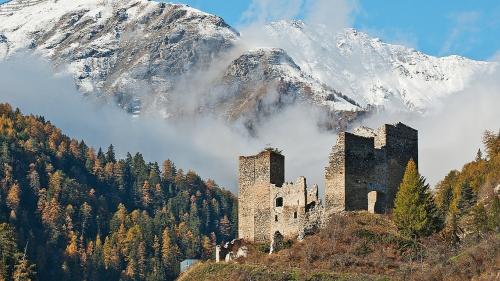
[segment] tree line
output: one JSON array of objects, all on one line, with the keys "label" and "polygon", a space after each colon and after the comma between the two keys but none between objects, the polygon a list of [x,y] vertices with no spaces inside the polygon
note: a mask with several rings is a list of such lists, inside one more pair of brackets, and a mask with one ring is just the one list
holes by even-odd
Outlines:
[{"label": "tree line", "polygon": [[486,154],[478,150],[475,161],[465,164],[461,170],[453,170],[441,181],[437,184],[435,192],[431,192],[429,185],[425,183],[425,179],[418,172],[415,162],[409,161],[399,190],[395,200],[395,207],[393,211],[393,219],[402,235],[408,238],[415,238],[423,237],[438,233],[453,247],[459,246],[461,242],[477,241],[491,233],[498,233],[500,229],[500,171],[500,132],[496,134],[490,131],[485,131],[483,138],[483,142],[486,149]]},{"label": "tree line", "polygon": [[162,164],[146,162],[140,152],[132,156],[129,152],[124,159],[117,159],[112,144],[105,150],[91,148],[82,141],[71,139],[42,117],[22,114],[18,109],[14,110],[7,104],[0,104],[0,280],[119,280],[173,280],[179,273],[179,262],[186,258],[212,258],[215,244],[235,238],[237,223],[237,200],[231,193],[221,188],[212,180],[203,180],[193,171],[178,170],[172,161],[166,160]]}]

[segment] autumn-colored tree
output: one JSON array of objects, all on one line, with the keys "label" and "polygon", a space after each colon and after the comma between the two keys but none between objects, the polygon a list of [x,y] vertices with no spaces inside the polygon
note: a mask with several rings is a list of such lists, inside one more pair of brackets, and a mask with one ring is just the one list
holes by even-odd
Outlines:
[{"label": "autumn-colored tree", "polygon": [[176,175],[176,168],[172,161],[170,160],[165,160],[163,163],[162,175],[163,179],[170,181],[173,181]]},{"label": "autumn-colored tree", "polygon": [[17,182],[13,184],[9,190],[6,200],[7,205],[11,210],[15,211],[19,207],[21,191],[18,183]]},{"label": "autumn-colored tree", "polygon": [[12,278],[13,281],[32,281],[36,273],[35,270],[35,266],[29,263],[29,262],[24,255],[19,258],[19,259],[16,265],[15,264],[15,269]]},{"label": "autumn-colored tree", "polygon": [[215,247],[216,245],[209,237],[205,236],[204,236],[202,240],[202,245],[203,249],[202,258],[205,259],[210,259],[214,258]]},{"label": "autumn-colored tree", "polygon": [[148,181],[145,181],[142,187],[142,202],[145,207],[147,207],[151,204],[152,200],[152,196],[151,187]]},{"label": "autumn-colored tree", "polygon": [[[116,159],[112,145],[104,153],[86,145],[84,141],[77,141],[66,136],[49,122],[38,116],[25,116],[4,103],[0,106],[0,220],[11,222],[17,226],[11,229],[12,237],[19,237],[24,245],[29,244],[24,261],[18,258],[16,240],[6,274],[3,266],[1,278],[12,280],[14,272],[17,268],[16,279],[23,279],[28,271],[26,261],[36,261],[37,278],[41,280],[112,280],[127,279],[127,271],[130,279],[171,280],[177,278],[179,261],[188,256],[198,258],[207,254],[209,243],[214,244],[216,239],[209,233],[216,232],[220,236],[219,223],[225,215],[231,223],[227,239],[231,239],[235,231],[236,198],[230,193],[223,191],[212,181],[204,181],[192,170],[187,175],[181,170],[177,171],[173,162],[166,160],[161,170],[156,162],[147,163],[139,152],[133,156],[128,152],[125,159]],[[165,229],[171,229],[168,239],[164,236]],[[7,251],[5,247],[0,250],[5,258]],[[210,242],[201,238],[210,236]],[[149,187],[142,188],[147,180]],[[19,260],[19,267],[14,267]]]},{"label": "autumn-colored tree", "polygon": [[484,204],[480,203],[479,203],[473,207],[471,211],[472,223],[472,228],[477,238],[480,238],[487,232],[488,228],[488,217]]},{"label": "autumn-colored tree", "polygon": [[108,237],[106,237],[105,240],[103,247],[103,254],[104,264],[106,268],[118,270],[120,267],[121,257],[118,249],[116,243]]},{"label": "autumn-colored tree", "polygon": [[68,244],[66,248],[66,254],[71,257],[75,257],[77,255],[78,251],[77,236],[75,232],[71,232]]}]

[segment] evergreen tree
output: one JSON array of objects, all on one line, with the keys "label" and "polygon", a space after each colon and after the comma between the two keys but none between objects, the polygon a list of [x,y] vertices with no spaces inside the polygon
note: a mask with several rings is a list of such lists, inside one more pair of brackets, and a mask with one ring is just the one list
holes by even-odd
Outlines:
[{"label": "evergreen tree", "polygon": [[461,214],[464,214],[468,212],[474,205],[477,199],[476,195],[472,189],[471,185],[467,182],[465,182],[461,185],[460,190],[460,195],[456,197],[458,197],[458,204],[457,204],[459,211],[460,209]]},{"label": "evergreen tree", "polygon": [[231,236],[231,223],[227,216],[225,214],[224,216],[221,220],[219,226],[219,228],[222,240],[227,241],[228,241]]},{"label": "evergreen tree", "polygon": [[393,211],[393,218],[399,230],[402,235],[410,238],[428,235],[436,231],[439,226],[438,217],[436,213],[436,208],[433,200],[429,192],[429,186],[425,183],[425,179],[418,173],[415,161],[409,160],[404,176],[395,200],[395,207]]},{"label": "evergreen tree", "polygon": [[114,147],[111,143],[106,153],[106,155],[105,159],[107,163],[115,163],[116,161],[114,149]]},{"label": "evergreen tree", "polygon": [[449,242],[451,246],[455,246],[459,244],[460,240],[460,238],[463,232],[461,228],[459,227],[458,222],[458,215],[454,212],[450,212],[447,217],[446,220],[446,225],[444,229],[444,238]]},{"label": "evergreen tree", "polygon": [[478,162],[482,161],[483,159],[483,155],[481,149],[477,149],[479,150],[477,151],[475,161]]}]

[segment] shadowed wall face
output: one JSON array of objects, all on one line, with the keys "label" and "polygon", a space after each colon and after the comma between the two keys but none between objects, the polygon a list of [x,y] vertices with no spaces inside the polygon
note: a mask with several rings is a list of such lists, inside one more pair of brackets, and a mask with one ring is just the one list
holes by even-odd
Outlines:
[{"label": "shadowed wall face", "polygon": [[[332,212],[363,210],[369,210],[378,213],[384,213],[390,211],[393,207],[393,203],[407,164],[411,158],[418,164],[418,131],[401,123],[393,125],[384,125],[376,130],[369,129],[363,133],[355,134],[344,132],[340,134],[330,156],[329,166],[325,170],[325,182],[326,186],[325,193],[326,208]],[[369,197],[368,192],[375,192]]]},{"label": "shadowed wall face", "polygon": [[414,160],[418,168],[418,131],[401,123],[393,125],[384,125],[385,129],[385,146],[387,166],[387,209],[390,210],[393,208],[393,203],[403,177],[407,164],[410,159]]}]

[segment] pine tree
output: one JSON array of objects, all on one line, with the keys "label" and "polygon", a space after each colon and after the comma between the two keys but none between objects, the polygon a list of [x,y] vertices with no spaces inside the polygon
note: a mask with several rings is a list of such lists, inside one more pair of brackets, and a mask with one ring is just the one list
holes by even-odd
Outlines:
[{"label": "pine tree", "polygon": [[481,149],[478,149],[475,160],[477,162],[479,162],[483,160],[483,155]]},{"label": "pine tree", "polygon": [[464,214],[468,212],[474,205],[477,199],[476,195],[472,189],[471,185],[467,182],[464,182],[460,187],[460,194],[458,197],[458,202],[457,206],[461,213],[462,214]]},{"label": "pine tree", "polygon": [[449,242],[451,246],[456,246],[460,242],[460,238],[463,232],[461,228],[459,227],[458,222],[458,215],[454,212],[450,212],[447,217],[446,220],[446,226],[443,232],[444,236],[445,239]]},{"label": "pine tree", "polygon": [[414,161],[410,160],[408,164],[401,184],[395,200],[395,207],[393,211],[394,220],[401,234],[406,237],[411,238],[428,235],[437,230],[438,224],[436,210],[433,200],[429,192],[429,186],[425,183],[425,179],[418,173],[416,165]]},{"label": "pine tree", "polygon": [[107,163],[115,163],[116,161],[114,149],[114,147],[111,143],[106,153],[106,155],[105,159]]}]

